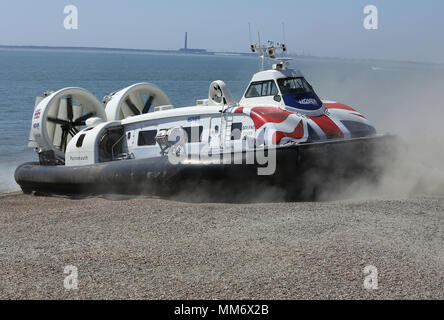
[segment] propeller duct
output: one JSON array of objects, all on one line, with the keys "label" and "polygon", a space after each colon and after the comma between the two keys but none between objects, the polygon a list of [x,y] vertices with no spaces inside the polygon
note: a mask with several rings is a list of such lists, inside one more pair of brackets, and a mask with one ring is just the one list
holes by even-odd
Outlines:
[{"label": "propeller duct", "polygon": [[66,148],[69,142],[85,125],[86,120],[92,117],[99,117],[106,122],[106,114],[103,106],[96,97],[86,90],[81,88],[69,87],[50,94],[39,102],[35,108],[34,113],[31,131],[31,135],[37,144],[38,151],[53,151],[58,158],[63,159]]},{"label": "propeller duct", "polygon": [[138,83],[114,92],[107,96],[105,109],[106,111],[108,121],[115,120],[121,120],[129,117],[142,115],[154,111],[154,107],[168,105],[172,104],[168,96],[161,89],[154,85],[149,83]]}]

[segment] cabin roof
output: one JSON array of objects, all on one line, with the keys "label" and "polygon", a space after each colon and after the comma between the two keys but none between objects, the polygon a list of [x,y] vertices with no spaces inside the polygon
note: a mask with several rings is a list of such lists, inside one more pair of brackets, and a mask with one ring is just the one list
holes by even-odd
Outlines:
[{"label": "cabin roof", "polygon": [[301,72],[297,70],[291,69],[285,69],[281,70],[268,70],[259,72],[253,75],[251,82],[270,80],[274,80],[283,78],[292,77],[299,77],[303,76]]}]

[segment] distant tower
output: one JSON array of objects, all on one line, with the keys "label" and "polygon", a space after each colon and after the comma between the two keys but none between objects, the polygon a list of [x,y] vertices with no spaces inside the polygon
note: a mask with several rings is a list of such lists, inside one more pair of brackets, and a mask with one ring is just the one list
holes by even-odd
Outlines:
[{"label": "distant tower", "polygon": [[207,54],[207,53],[206,49],[199,49],[193,48],[195,49],[190,49],[189,50],[187,41],[188,39],[188,34],[186,31],[185,34],[184,47],[177,50],[183,53],[194,54]]}]

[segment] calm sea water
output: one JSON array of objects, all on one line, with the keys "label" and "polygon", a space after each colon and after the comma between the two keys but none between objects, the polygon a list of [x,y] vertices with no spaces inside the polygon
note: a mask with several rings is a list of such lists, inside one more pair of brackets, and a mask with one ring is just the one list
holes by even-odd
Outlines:
[{"label": "calm sea water", "polygon": [[[36,50],[0,49],[0,192],[14,190],[19,187],[13,182],[13,173],[16,166],[23,162],[37,159],[35,152],[27,147],[27,141],[34,104],[34,97],[48,90],[55,90],[68,86],[79,86],[88,90],[101,100],[103,96],[111,92],[137,82],[147,81],[156,84],[169,95],[176,108],[194,104],[195,100],[207,97],[209,84],[216,79],[225,80],[235,98],[240,99],[253,73],[258,71],[257,59],[249,57],[166,55],[96,51]],[[348,61],[323,59],[293,61],[293,65],[302,71],[318,93],[321,98],[336,100],[358,107],[381,131],[393,131],[400,105],[404,104],[406,109],[414,108],[415,101],[422,106],[437,103],[434,97],[426,94],[430,88],[444,88],[444,70],[442,66],[418,64],[362,61]],[[442,107],[442,98],[438,103]]]}]

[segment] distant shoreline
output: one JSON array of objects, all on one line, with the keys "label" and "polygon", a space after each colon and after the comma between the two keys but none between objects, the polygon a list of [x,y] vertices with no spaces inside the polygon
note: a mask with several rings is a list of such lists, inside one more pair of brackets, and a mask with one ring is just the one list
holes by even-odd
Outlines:
[{"label": "distant shoreline", "polygon": [[[4,48],[7,49],[18,49],[41,50],[62,50],[85,51],[119,52],[150,53],[169,54],[192,55],[224,56],[256,57],[257,53],[245,52],[233,52],[229,51],[225,52],[203,51],[190,49],[189,51],[180,50],[165,50],[145,49],[123,48],[95,47],[56,46],[30,45],[0,45],[0,49]],[[444,66],[444,63],[420,61],[399,60],[368,58],[333,57],[328,57],[309,55],[290,54],[288,56],[296,59],[325,60],[359,61],[365,61],[379,63],[383,62],[396,63],[403,63],[423,65]]]},{"label": "distant shoreline", "polygon": [[165,50],[143,49],[121,48],[95,47],[83,47],[61,46],[51,46],[17,45],[0,45],[0,48],[13,49],[30,49],[59,50],[67,50],[90,51],[96,51],[119,52],[126,52],[149,53],[176,54],[189,55],[201,55],[234,56],[256,56],[252,53],[238,52],[223,52],[201,51],[194,51],[191,48],[189,51],[179,50]]}]

